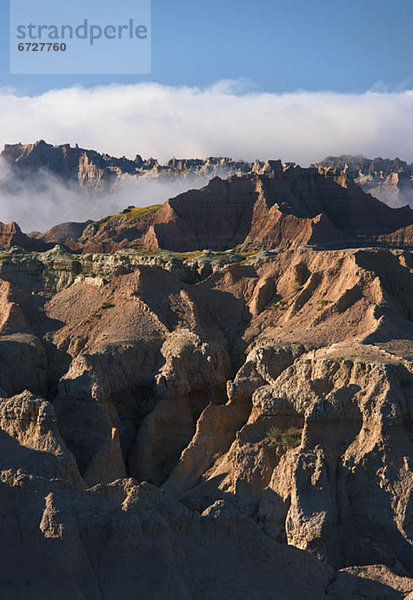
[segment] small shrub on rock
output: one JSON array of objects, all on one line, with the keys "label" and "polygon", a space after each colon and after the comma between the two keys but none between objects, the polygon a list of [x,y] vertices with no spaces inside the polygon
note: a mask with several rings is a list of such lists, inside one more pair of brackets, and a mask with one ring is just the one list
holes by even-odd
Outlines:
[{"label": "small shrub on rock", "polygon": [[292,426],[282,431],[279,427],[274,426],[269,429],[267,433],[267,437],[275,440],[278,444],[287,448],[292,448],[296,447],[300,445],[301,441],[302,430],[296,427]]}]

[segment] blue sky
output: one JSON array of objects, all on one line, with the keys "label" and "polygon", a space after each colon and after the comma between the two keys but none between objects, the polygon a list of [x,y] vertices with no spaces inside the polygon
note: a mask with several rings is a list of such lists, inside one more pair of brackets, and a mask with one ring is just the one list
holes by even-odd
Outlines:
[{"label": "blue sky", "polygon": [[413,0],[407,0],[254,0],[152,0],[152,76],[13,76],[9,74],[8,3],[3,0],[1,14],[0,59],[0,85],[13,87],[21,93],[37,94],[53,88],[62,88],[74,85],[91,86],[112,83],[154,82],[176,86],[188,85],[205,87],[218,80],[246,78],[260,91],[283,92],[304,89],[309,91],[326,90],[361,93],[377,85],[382,89],[411,88],[413,83],[412,59],[413,55]]},{"label": "blue sky", "polygon": [[[184,157],[225,156],[247,160],[277,158],[306,165],[333,154],[363,154],[369,157],[382,156],[413,161],[413,0],[181,0],[152,0],[152,74],[147,76],[40,75],[10,76],[9,71],[9,18],[3,1],[0,44],[0,148],[5,143],[31,143],[39,138],[54,144],[69,143],[119,156],[153,156],[164,162],[173,156]],[[98,6],[102,19],[113,19],[113,0],[86,0],[84,4],[91,15],[91,7]],[[59,6],[78,7],[80,22],[84,18],[82,0],[59,0]],[[137,0],[118,0],[116,16],[123,20],[122,6],[128,3],[135,9]]]},{"label": "blue sky", "polygon": [[[2,0],[0,11],[0,148],[6,143],[31,143],[42,138],[52,144],[70,143],[118,156],[154,156],[164,163],[173,156],[180,157],[226,156],[247,160],[276,158],[308,165],[329,155],[356,154],[413,160],[413,0],[152,0],[152,72],[150,76],[9,75],[9,17],[6,0]],[[50,190],[37,204],[34,216],[32,189],[22,190],[19,199],[0,196],[0,221],[16,219],[28,230],[64,220],[79,220],[79,202],[70,195],[66,196],[51,181]],[[93,7],[98,6],[102,19],[113,19],[113,6],[120,21],[124,18],[117,0],[83,0],[89,16]],[[129,204],[146,205],[160,201],[151,189],[130,190],[132,198],[119,196],[116,210]],[[81,218],[104,216],[110,209],[100,204],[98,214],[86,202]],[[82,0],[55,0],[55,5],[78,7]],[[137,0],[122,0],[121,6],[129,2],[135,11]],[[177,191],[163,190],[165,198]],[[88,15],[78,13],[81,20]]]}]

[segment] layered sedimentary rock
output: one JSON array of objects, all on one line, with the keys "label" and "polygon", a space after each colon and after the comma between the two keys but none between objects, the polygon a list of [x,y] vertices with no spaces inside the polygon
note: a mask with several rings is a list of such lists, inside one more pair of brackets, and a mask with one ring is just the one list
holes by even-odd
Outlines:
[{"label": "layered sedimentary rock", "polygon": [[[346,173],[325,167],[304,169],[271,161],[253,166],[249,174],[211,181],[205,188],[182,194],[160,206],[131,208],[95,223],[65,223],[44,234],[25,236],[15,224],[3,226],[0,265],[0,537],[7,552],[0,571],[1,597],[105,599],[124,597],[263,600],[272,597],[406,600],[413,592],[413,476],[413,256],[410,247],[413,231],[413,210],[392,209],[362,191]],[[42,143],[32,148],[8,148],[9,160],[37,169],[44,156],[64,177],[98,183],[122,166],[84,154],[79,164],[79,149],[45,147]],[[203,163],[174,160],[171,170],[203,169]],[[372,241],[385,247],[366,247]]]},{"label": "layered sedimentary rock", "polygon": [[0,222],[0,248],[10,248],[13,246],[18,246],[26,250],[39,251],[44,251],[50,246],[42,239],[35,239],[23,233],[17,223],[13,222],[7,224]]},{"label": "layered sedimentary rock", "polygon": [[169,200],[161,207],[134,217],[134,213],[121,214],[88,226],[76,243],[70,242],[69,247],[87,252],[96,250],[110,251],[129,246],[150,249],[166,249],[174,251],[225,250],[238,246],[245,251],[291,247],[297,247],[303,244],[322,246],[357,245],[377,241],[409,246],[412,242],[413,211],[408,207],[393,209],[366,193],[347,176],[314,168],[304,169],[295,165],[285,166],[279,161],[269,161],[259,172],[223,180],[216,177],[204,188],[187,192]]},{"label": "layered sedimentary rock", "polygon": [[[249,163],[223,158],[193,159],[172,159],[163,167],[155,159],[144,160],[138,155],[135,160],[119,158],[69,145],[53,146],[41,141],[28,145],[6,145],[0,157],[11,169],[3,185],[13,188],[14,174],[20,183],[36,181],[35,196],[42,194],[42,181],[60,181],[70,185],[71,192],[79,185],[92,189],[94,201],[98,201],[99,193],[109,189],[115,196],[117,187],[126,178],[186,179],[188,188],[208,183],[203,189],[194,189],[170,199],[162,206],[150,206],[144,209],[131,207],[96,222],[68,223],[57,225],[45,233],[33,232],[27,238],[14,223],[1,226],[0,245],[6,247],[17,245],[30,250],[45,250],[53,243],[63,243],[71,251],[94,252],[112,252],[122,248],[166,249],[174,251],[223,250],[239,246],[246,251],[282,247],[296,247],[302,244],[323,246],[354,245],[377,243],[399,246],[411,246],[413,226],[412,210],[402,205],[408,204],[412,179],[411,166],[398,159],[393,161],[380,159],[371,161],[362,157],[329,157],[314,167],[306,169],[294,164],[275,161]],[[398,208],[393,210],[378,201],[374,196]]]},{"label": "layered sedimentary rock", "polygon": [[90,150],[81,149],[77,146],[72,147],[68,144],[57,146],[49,145],[43,139],[33,144],[10,144],[5,146],[0,156],[6,163],[13,167],[23,176],[32,174],[37,171],[48,171],[65,180],[76,181],[82,185],[88,185],[97,189],[112,182],[122,174],[128,174],[135,173],[142,164],[142,159],[138,156],[134,161],[124,158],[116,158]]},{"label": "layered sedimentary rock", "polygon": [[[29,235],[32,238],[41,240],[47,244],[59,244],[67,240],[78,240],[87,226],[93,222],[91,221],[87,221],[85,222],[69,222],[61,223],[52,227],[47,231],[43,233],[41,232],[30,232]],[[14,245],[20,245],[19,243]]]},{"label": "layered sedimentary rock", "polygon": [[161,178],[167,180],[194,176],[208,179],[218,175],[224,177],[235,174],[249,173],[254,164],[223,157],[211,157],[204,159],[172,159],[165,165],[161,165],[156,159],[150,158],[145,160],[138,154],[133,161],[124,157],[118,158],[99,153],[93,150],[70,146],[70,144],[56,145],[47,144],[43,139],[31,144],[6,144],[0,156],[5,162],[13,168],[19,177],[29,176],[36,172],[48,173],[65,181],[77,183],[82,186],[97,190],[103,190],[112,187],[123,177]]},{"label": "layered sedimentary rock", "polygon": [[0,263],[1,295],[0,349],[1,539],[8,542],[0,573],[1,597],[114,599],[118,597],[235,599],[283,597],[353,599],[403,599],[413,591],[412,509],[413,379],[413,260],[411,251],[372,248],[328,251],[305,248],[243,254],[210,252],[181,257],[122,251],[118,254],[73,255],[58,249],[36,254],[15,250],[3,253]]},{"label": "layered sedimentary rock", "polygon": [[[163,165],[155,158],[143,159],[139,154],[133,159],[115,157],[89,149],[80,148],[77,144],[73,148],[70,144],[54,145],[46,143],[43,139],[31,144],[6,144],[0,156],[6,164],[10,166],[19,178],[29,177],[36,173],[51,174],[53,177],[98,191],[116,188],[117,183],[124,178],[146,178],[168,180],[202,179],[206,182],[216,176],[223,178],[258,173],[265,165],[260,161],[250,162],[223,157],[193,158],[173,158]],[[400,159],[366,158],[362,156],[344,155],[340,156],[330,156],[314,165],[321,170],[332,170],[354,180],[364,190],[390,206],[396,208],[413,204],[413,165]],[[293,162],[285,166],[294,166]]]},{"label": "layered sedimentary rock", "polygon": [[336,157],[332,156],[328,157],[317,165],[324,168],[334,169],[353,178],[355,182],[361,186],[363,190],[373,195],[390,206],[397,208],[407,204],[413,207],[413,165],[397,158],[393,160],[380,158],[370,159],[360,156],[343,155]]}]

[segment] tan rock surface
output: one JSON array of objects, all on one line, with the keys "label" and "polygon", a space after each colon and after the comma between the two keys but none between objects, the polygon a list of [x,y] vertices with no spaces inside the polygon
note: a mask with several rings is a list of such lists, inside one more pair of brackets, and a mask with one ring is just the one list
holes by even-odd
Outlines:
[{"label": "tan rock surface", "polygon": [[280,161],[268,161],[260,171],[226,179],[214,178],[202,189],[189,191],[168,200],[160,208],[142,216],[116,215],[86,228],[73,248],[89,252],[94,248],[107,251],[129,246],[155,250],[161,248],[179,252],[196,251],[205,249],[224,250],[238,246],[245,251],[260,249],[296,248],[303,244],[331,247],[365,244],[378,240],[407,245],[411,244],[411,228],[413,221],[413,211],[408,207],[393,209],[365,192],[347,175],[330,169],[302,168],[296,165],[282,165]]},{"label": "tan rock surface", "polygon": [[413,369],[412,365],[413,261],[408,250],[365,249],[322,251],[300,248],[245,257],[243,262],[210,264],[214,256],[205,254],[191,281],[186,260],[161,266],[128,262],[124,255],[74,258],[57,250],[38,255],[10,252],[1,266],[0,376],[3,388],[0,400],[0,537],[9,548],[0,570],[1,597],[48,598],[51,590],[60,590],[62,599],[109,599],[122,597],[262,600],[273,597],[354,599],[401,598],[410,594],[413,571],[412,520]]}]

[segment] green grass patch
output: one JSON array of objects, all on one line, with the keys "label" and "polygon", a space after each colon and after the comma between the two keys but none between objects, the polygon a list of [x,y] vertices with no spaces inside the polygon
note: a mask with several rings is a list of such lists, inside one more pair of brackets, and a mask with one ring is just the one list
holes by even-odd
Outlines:
[{"label": "green grass patch", "polygon": [[131,221],[142,217],[155,212],[160,209],[162,205],[158,204],[159,205],[152,205],[144,207],[141,207],[126,209],[120,213],[113,215],[108,216],[96,222],[95,223],[99,229],[116,220],[120,219],[124,222]]},{"label": "green grass patch", "polygon": [[184,260],[193,259],[197,258],[202,255],[202,251],[194,251],[190,252],[173,252],[172,255],[175,259],[176,258]]},{"label": "green grass patch", "polygon": [[247,259],[258,254],[261,251],[257,250],[256,251],[242,252],[237,253],[238,255],[243,257],[246,259]]},{"label": "green grass patch", "polygon": [[[160,256],[165,252],[160,249],[146,249],[142,247],[142,240],[138,239],[136,240],[131,240],[130,247],[127,248],[120,251],[120,254],[124,254],[128,256],[146,256],[150,257],[155,256]],[[133,251],[133,255],[131,251]]]},{"label": "green grass patch", "polygon": [[327,299],[321,299],[317,301],[318,307],[317,305],[317,310],[319,310],[319,311],[326,307],[326,306],[332,302],[331,300]]}]

